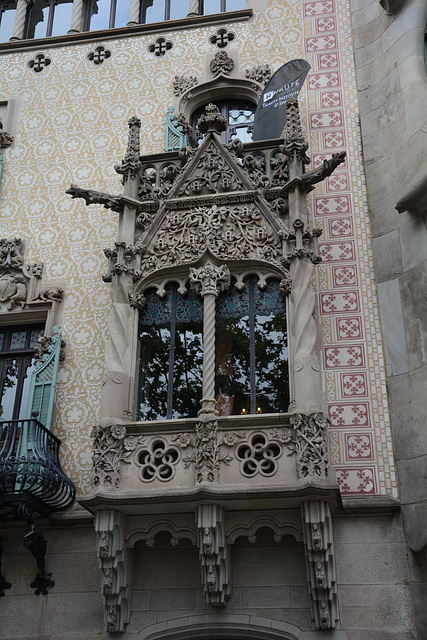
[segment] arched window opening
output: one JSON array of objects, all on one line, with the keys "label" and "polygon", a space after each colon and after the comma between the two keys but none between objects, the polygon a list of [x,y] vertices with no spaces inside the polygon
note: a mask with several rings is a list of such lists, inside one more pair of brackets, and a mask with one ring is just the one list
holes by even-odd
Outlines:
[{"label": "arched window opening", "polygon": [[[226,117],[227,123],[227,129],[221,134],[224,141],[228,144],[233,138],[238,138],[244,143],[252,141],[253,126],[254,114],[257,106],[254,103],[247,100],[221,100],[214,103],[219,109],[222,116]],[[191,146],[197,147],[204,136],[199,131],[197,127],[197,122],[199,118],[205,111],[207,104],[195,110],[191,117],[190,123],[193,129],[193,135],[191,141]]]},{"label": "arched window opening", "polygon": [[17,4],[15,0],[0,0],[0,42],[6,42],[12,37],[14,28],[16,9],[16,4]]},{"label": "arched window opening", "polygon": [[281,294],[278,280],[269,281],[264,289],[260,289],[256,276],[251,276],[246,279],[244,289],[238,289],[234,282],[230,288],[219,295],[216,304],[216,391],[217,409],[220,415],[240,415],[260,413],[278,413],[287,411],[289,400],[287,334],[286,317],[286,302]]},{"label": "arched window opening", "polygon": [[27,22],[25,32],[25,37],[30,39],[35,38],[40,38],[64,34],[67,33],[71,23],[72,9],[72,0],[36,0],[35,4],[30,9],[27,15]]},{"label": "arched window opening", "polygon": [[177,283],[166,286],[166,295],[161,299],[155,291],[151,290],[145,294],[146,302],[140,315],[139,334],[141,353],[140,380],[139,384],[140,388],[137,415],[137,420],[151,420],[196,417],[202,396],[203,330],[203,299],[195,293],[190,291],[184,296],[178,292]]}]

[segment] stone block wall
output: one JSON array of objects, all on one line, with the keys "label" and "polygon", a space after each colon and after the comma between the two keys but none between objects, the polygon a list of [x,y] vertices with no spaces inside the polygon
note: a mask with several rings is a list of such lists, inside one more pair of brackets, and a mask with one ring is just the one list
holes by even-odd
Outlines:
[{"label": "stone block wall", "polygon": [[411,577],[420,638],[427,638],[426,595],[426,551],[427,485],[425,472],[427,451],[427,441],[425,400],[427,388],[427,317],[425,307],[427,287],[427,205],[425,198],[427,183],[426,153],[427,145],[427,75],[424,59],[424,37],[427,18],[427,6],[423,0],[384,3],[387,13],[376,0],[352,0],[356,68],[359,92],[363,146],[373,240],[374,259],[384,340],[389,398],[406,537],[410,549]]}]

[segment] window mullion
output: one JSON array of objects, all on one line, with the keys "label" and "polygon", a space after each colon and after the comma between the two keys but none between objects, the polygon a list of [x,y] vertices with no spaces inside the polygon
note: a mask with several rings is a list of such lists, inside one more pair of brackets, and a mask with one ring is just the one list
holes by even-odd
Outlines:
[{"label": "window mullion", "polygon": [[165,13],[164,20],[169,20],[170,18],[170,0],[165,0]]},{"label": "window mullion", "polygon": [[249,344],[250,366],[250,402],[251,408],[250,410],[251,414],[256,413],[256,382],[255,359],[255,315],[254,292],[255,285],[253,277],[251,277],[248,282],[249,288],[249,324],[250,340]]},{"label": "window mullion", "polygon": [[51,36],[53,28],[54,15],[56,4],[55,0],[50,0],[49,5],[49,10],[47,23],[46,28],[46,34],[45,32],[46,37],[47,37]]},{"label": "window mullion", "polygon": [[116,14],[116,0],[111,0],[110,10],[109,23],[109,28],[114,28],[115,24]]},{"label": "window mullion", "polygon": [[176,287],[174,286],[171,292],[171,311],[170,334],[169,362],[167,396],[167,419],[172,419],[173,399],[174,368],[175,356],[176,330],[176,313],[177,291]]}]

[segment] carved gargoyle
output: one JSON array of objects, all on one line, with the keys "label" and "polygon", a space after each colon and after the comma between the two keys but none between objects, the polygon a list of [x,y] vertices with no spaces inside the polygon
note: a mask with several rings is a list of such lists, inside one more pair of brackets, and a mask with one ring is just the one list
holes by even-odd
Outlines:
[{"label": "carved gargoyle", "polygon": [[319,182],[323,181],[326,177],[330,176],[337,167],[345,161],[346,156],[346,152],[344,151],[334,154],[333,154],[331,159],[324,160],[322,164],[318,167],[302,175],[302,181],[305,187],[311,186]]},{"label": "carved gargoyle", "polygon": [[73,199],[78,198],[83,198],[87,205],[92,204],[103,204],[105,208],[118,212],[122,210],[123,206],[120,196],[116,196],[93,190],[88,190],[80,188],[76,185],[72,184],[70,188],[66,190],[66,193],[70,195]]}]

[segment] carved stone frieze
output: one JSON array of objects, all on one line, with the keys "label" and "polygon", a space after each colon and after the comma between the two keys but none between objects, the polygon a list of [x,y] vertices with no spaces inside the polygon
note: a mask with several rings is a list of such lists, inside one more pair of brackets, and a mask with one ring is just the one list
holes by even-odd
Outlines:
[{"label": "carved stone frieze", "polygon": [[272,74],[271,68],[268,63],[264,65],[259,65],[255,66],[250,69],[246,69],[246,78],[253,80],[263,85],[267,84],[267,83],[270,78]]},{"label": "carved stone frieze", "polygon": [[103,486],[119,487],[121,479],[120,471],[121,463],[128,460],[127,459],[138,445],[144,444],[145,440],[142,436],[136,437],[126,435],[126,427],[122,424],[114,424],[105,426],[97,425],[93,428],[91,435],[93,442],[93,452],[92,483],[94,487]]},{"label": "carved stone frieze", "polygon": [[9,270],[22,268],[24,260],[24,250],[22,242],[20,238],[16,237],[10,240],[4,238],[0,240],[0,270]]},{"label": "carved stone frieze", "polygon": [[339,618],[333,536],[331,511],[328,503],[321,501],[310,501],[302,505],[303,535],[306,552],[306,559],[307,571],[312,610],[312,616],[317,629],[334,629]]},{"label": "carved stone frieze", "polygon": [[142,255],[141,270],[143,274],[168,266],[174,266],[194,261],[202,255],[207,246],[213,255],[220,259],[260,259],[269,261],[280,265],[281,240],[278,235],[263,219],[258,208],[254,205],[229,207],[200,207],[184,213],[171,212],[167,214],[153,242]]},{"label": "carved stone frieze", "polygon": [[326,479],[328,477],[329,459],[327,440],[327,429],[329,421],[327,417],[321,411],[310,415],[297,414],[291,415],[291,423],[295,432],[295,447],[297,455],[296,464],[298,477],[303,478],[310,477]]},{"label": "carved stone frieze", "polygon": [[131,570],[132,564],[129,557],[130,552],[125,548],[124,533],[124,515],[114,510],[101,510],[96,512],[95,523],[95,529],[97,536],[97,549],[98,561],[101,572],[101,592],[103,597],[105,629],[108,633],[124,632],[130,618],[131,582]]},{"label": "carved stone frieze", "polygon": [[230,558],[224,531],[224,513],[222,508],[214,504],[198,505],[196,520],[198,535],[199,558],[201,563],[203,584],[206,601],[215,607],[226,606],[230,596]]},{"label": "carved stone frieze", "polygon": [[193,76],[181,76],[175,75],[173,82],[173,87],[174,95],[179,96],[183,94],[186,91],[194,86],[198,84],[197,77]]},{"label": "carved stone frieze", "polygon": [[232,58],[228,54],[226,51],[218,51],[215,55],[211,61],[209,66],[211,71],[216,78],[219,74],[225,75],[229,75],[234,67],[234,62]]}]

